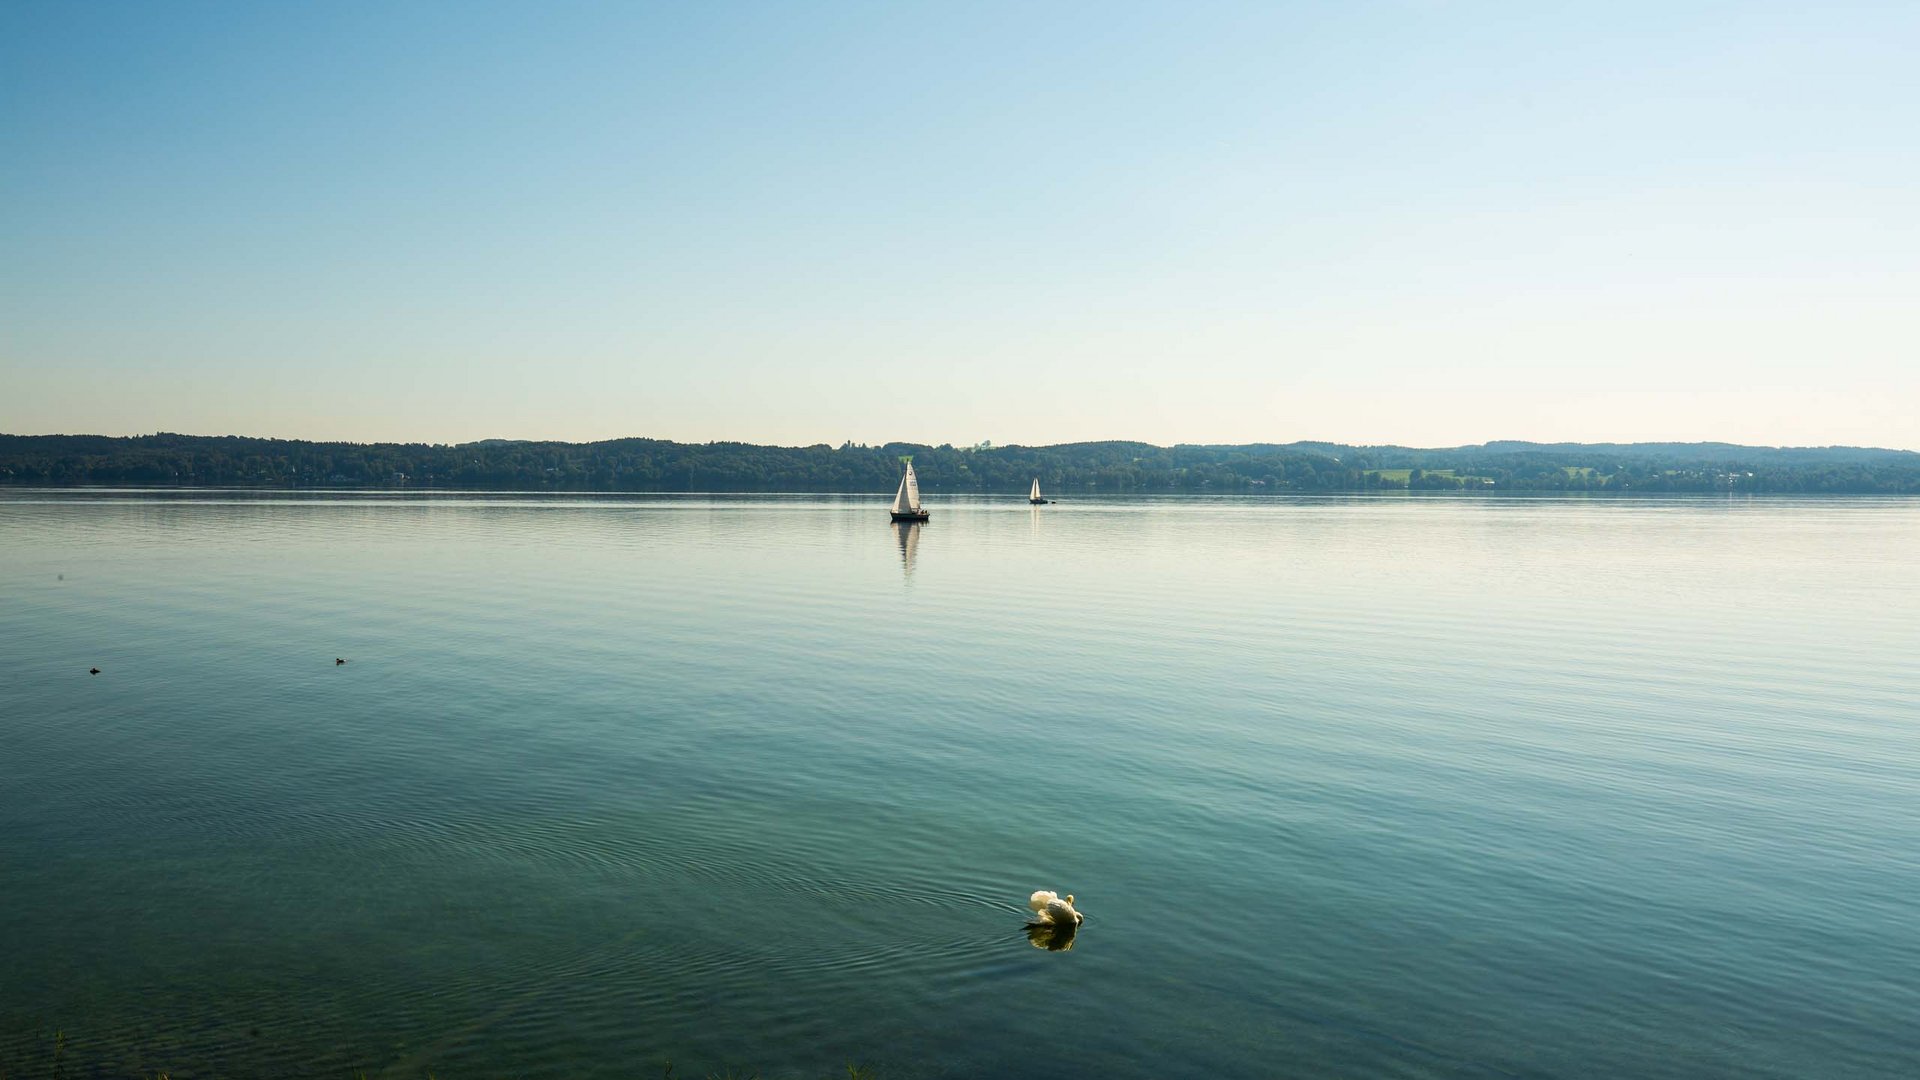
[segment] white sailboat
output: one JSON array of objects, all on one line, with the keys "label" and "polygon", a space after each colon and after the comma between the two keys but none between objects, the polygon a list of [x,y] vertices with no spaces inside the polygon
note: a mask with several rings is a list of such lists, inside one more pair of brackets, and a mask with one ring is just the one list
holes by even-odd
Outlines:
[{"label": "white sailboat", "polygon": [[925,521],[929,519],[929,513],[922,507],[917,479],[910,461],[909,461],[900,487],[890,511],[892,521]]},{"label": "white sailboat", "polygon": [[1035,505],[1041,505],[1046,504],[1048,500],[1044,499],[1041,495],[1037,476],[1033,481],[1030,494],[1029,503]]}]

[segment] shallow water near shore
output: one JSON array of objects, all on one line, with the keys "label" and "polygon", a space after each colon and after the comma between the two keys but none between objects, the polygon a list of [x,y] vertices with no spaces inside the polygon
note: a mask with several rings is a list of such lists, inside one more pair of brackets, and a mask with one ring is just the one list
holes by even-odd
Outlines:
[{"label": "shallow water near shore", "polygon": [[[864,1061],[895,1077],[1881,1077],[1920,1074],[1920,675],[1920,500],[1348,498],[931,499],[928,525],[889,525],[886,498],[13,491],[0,503],[0,1067],[38,1063],[52,1029],[103,1075],[615,1078],[732,1068],[812,1078]],[[1035,949],[1021,927],[1034,888],[1073,892],[1089,920],[1068,951]]]}]

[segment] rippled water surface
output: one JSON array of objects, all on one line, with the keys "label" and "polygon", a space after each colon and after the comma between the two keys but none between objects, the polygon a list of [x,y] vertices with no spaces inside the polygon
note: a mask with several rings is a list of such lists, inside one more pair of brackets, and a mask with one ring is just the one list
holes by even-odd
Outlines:
[{"label": "rippled water surface", "polygon": [[[98,1075],[601,1078],[759,1068],[765,1077],[820,1077],[860,1060],[893,1077],[1894,1077],[1920,1074],[1920,501],[1371,499],[943,501],[926,527],[890,527],[880,499],[9,492],[0,502],[0,1068],[39,1069],[55,1029]],[[1021,930],[1025,894],[1042,886],[1076,894],[1089,920],[1068,951],[1035,949]]]}]

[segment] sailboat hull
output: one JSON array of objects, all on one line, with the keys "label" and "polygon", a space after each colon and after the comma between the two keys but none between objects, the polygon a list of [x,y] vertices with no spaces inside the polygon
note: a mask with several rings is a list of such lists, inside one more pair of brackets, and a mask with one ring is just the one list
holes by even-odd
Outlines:
[{"label": "sailboat hull", "polygon": [[930,516],[929,512],[924,510],[918,511],[905,510],[907,511],[890,511],[891,520],[895,522],[912,522],[916,521],[923,522],[928,520]]}]

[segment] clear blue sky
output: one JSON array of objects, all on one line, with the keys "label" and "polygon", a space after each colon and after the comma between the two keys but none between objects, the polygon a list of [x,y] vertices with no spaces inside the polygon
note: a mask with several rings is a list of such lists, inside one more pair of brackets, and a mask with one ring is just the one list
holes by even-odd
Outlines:
[{"label": "clear blue sky", "polygon": [[0,432],[231,433],[367,440],[649,435],[690,440],[1040,442],[1122,437],[1162,442],[1319,439],[1435,445],[1504,438],[1920,445],[1920,4],[953,4],[9,3],[0,7]]}]

